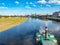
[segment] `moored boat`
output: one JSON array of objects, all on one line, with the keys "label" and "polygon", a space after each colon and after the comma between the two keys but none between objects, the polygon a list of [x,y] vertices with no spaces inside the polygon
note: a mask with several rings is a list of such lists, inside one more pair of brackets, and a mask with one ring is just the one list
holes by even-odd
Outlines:
[{"label": "moored boat", "polygon": [[49,28],[45,27],[45,30],[40,29],[38,33],[36,35],[36,44],[39,45],[58,45],[57,40],[54,36],[53,34],[48,33],[48,29]]}]

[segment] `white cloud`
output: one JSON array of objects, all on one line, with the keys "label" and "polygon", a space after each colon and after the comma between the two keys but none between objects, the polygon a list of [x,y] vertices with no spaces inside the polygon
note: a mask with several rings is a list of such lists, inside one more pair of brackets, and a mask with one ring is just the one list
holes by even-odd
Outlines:
[{"label": "white cloud", "polygon": [[50,5],[46,4],[47,7],[50,7]]},{"label": "white cloud", "polygon": [[58,4],[60,4],[60,1],[57,1]]},{"label": "white cloud", "polygon": [[0,9],[7,9],[9,7],[0,7]]},{"label": "white cloud", "polygon": [[2,3],[2,5],[5,5],[5,3]]},{"label": "white cloud", "polygon": [[56,0],[55,4],[56,2],[56,4],[60,4],[60,0]]},{"label": "white cloud", "polygon": [[60,0],[49,0],[48,3],[51,4],[60,4]]},{"label": "white cloud", "polygon": [[34,4],[31,2],[26,2],[26,4]]},{"label": "white cloud", "polygon": [[30,2],[31,5],[35,7],[37,6],[33,3],[31,2]]},{"label": "white cloud", "polygon": [[37,5],[33,4],[34,7],[37,7],[35,6]]},{"label": "white cloud", "polygon": [[44,6],[42,5],[42,4],[38,6],[40,7]]},{"label": "white cloud", "polygon": [[[31,2],[26,2],[26,4],[29,4],[35,7],[37,6],[33,3]],[[30,6],[26,6],[25,8],[32,8]]]},{"label": "white cloud", "polygon": [[32,7],[28,6],[26,6],[24,7],[30,9]]},{"label": "white cloud", "polygon": [[37,3],[45,4],[48,3],[44,0],[41,0],[37,1]]},{"label": "white cloud", "polygon": [[33,4],[31,1],[30,4]]},{"label": "white cloud", "polygon": [[53,0],[49,0],[48,3],[50,4],[51,3],[55,3],[57,1]]},{"label": "white cloud", "polygon": [[40,9],[42,10],[45,9],[41,7]]},{"label": "white cloud", "polygon": [[37,3],[46,4],[60,4],[60,0],[47,0],[49,1],[44,0],[40,0],[38,1],[37,2]]},{"label": "white cloud", "polygon": [[27,1],[26,4],[29,4]]},{"label": "white cloud", "polygon": [[15,1],[16,4],[19,4],[19,1]]},{"label": "white cloud", "polygon": [[56,0],[49,0],[48,2],[49,4],[56,3]]}]

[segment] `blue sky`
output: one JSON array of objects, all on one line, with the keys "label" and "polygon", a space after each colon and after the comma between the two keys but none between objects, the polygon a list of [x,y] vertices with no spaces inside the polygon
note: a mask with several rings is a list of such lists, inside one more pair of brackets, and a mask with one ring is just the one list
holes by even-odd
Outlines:
[{"label": "blue sky", "polygon": [[20,15],[31,14],[35,13],[40,14],[52,14],[53,12],[60,11],[60,1],[58,0],[0,0],[0,14],[5,15]]}]

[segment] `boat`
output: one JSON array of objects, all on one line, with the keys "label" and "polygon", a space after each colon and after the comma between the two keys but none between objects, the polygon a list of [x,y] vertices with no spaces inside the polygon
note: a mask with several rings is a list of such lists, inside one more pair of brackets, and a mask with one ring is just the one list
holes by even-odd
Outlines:
[{"label": "boat", "polygon": [[48,33],[48,27],[46,26],[44,31],[41,27],[38,33],[36,33],[36,45],[58,45],[57,40],[54,36],[53,34]]}]

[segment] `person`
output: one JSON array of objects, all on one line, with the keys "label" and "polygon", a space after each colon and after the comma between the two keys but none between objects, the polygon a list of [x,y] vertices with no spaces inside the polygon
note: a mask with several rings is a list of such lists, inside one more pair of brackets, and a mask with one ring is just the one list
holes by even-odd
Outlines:
[{"label": "person", "polygon": [[46,25],[45,30],[45,39],[49,38],[48,37],[48,27]]}]

